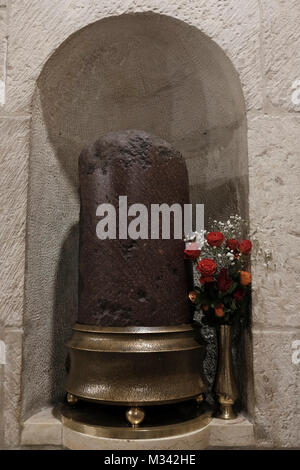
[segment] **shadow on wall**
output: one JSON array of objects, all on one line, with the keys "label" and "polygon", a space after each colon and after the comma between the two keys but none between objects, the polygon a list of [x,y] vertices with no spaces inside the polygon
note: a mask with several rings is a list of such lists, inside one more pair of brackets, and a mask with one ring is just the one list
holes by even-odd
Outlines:
[{"label": "shadow on wall", "polygon": [[[78,281],[78,271],[77,256],[73,255],[78,252],[79,229],[78,224],[75,224],[70,230],[62,246],[59,261],[56,278],[55,289],[55,299],[53,311],[52,334],[53,342],[50,368],[51,380],[52,384],[59,384],[63,385],[65,378],[65,372],[68,367],[68,361],[66,344],[71,336],[70,326],[76,322],[78,301],[77,297]],[[63,387],[59,388],[53,389],[55,400],[63,398],[65,393]]]},{"label": "shadow on wall", "polygon": [[38,81],[33,103],[32,136],[30,163],[27,238],[26,303],[24,326],[23,415],[27,417],[37,410],[62,396],[66,354],[64,343],[69,335],[76,308],[78,241],[75,226],[79,217],[78,179],[77,162],[82,148],[109,132],[125,129],[141,129],[165,139],[183,153],[189,173],[191,203],[205,203],[206,216],[225,219],[231,213],[248,214],[248,181],[247,138],[244,101],[239,78],[232,64],[220,47],[196,28],[167,16],[149,13],[111,17],[90,25],[74,34],[55,51],[44,67]]}]

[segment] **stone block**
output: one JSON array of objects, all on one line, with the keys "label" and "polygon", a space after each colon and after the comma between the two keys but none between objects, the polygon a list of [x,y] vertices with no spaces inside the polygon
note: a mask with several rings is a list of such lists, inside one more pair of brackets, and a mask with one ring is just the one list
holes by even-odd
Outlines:
[{"label": "stone block", "polygon": [[21,378],[22,356],[22,339],[23,331],[18,329],[8,328],[3,331],[3,339],[6,345],[6,364],[4,370],[3,399],[3,410],[4,432],[4,441],[5,447],[16,447],[19,445],[20,431],[20,413],[21,391]]},{"label": "stone block", "polygon": [[0,109],[5,103],[5,97],[6,75],[6,71],[7,49],[7,36],[8,32],[7,23],[7,16],[6,1],[2,0],[0,2]]},{"label": "stone block", "polygon": [[246,418],[242,416],[238,416],[236,419],[227,421],[225,420],[214,418],[210,424],[210,447],[233,447],[250,447],[255,445],[254,441],[253,424],[249,422]]},{"label": "stone block", "polygon": [[34,415],[25,422],[23,427],[21,441],[21,445],[29,446],[32,445],[36,446],[47,445],[55,445],[60,446],[62,443],[62,424],[60,419],[56,417],[51,408],[47,408]]},{"label": "stone block", "polygon": [[293,332],[282,331],[278,330],[262,331],[253,330],[253,357],[254,371],[255,405],[254,421],[256,442],[257,446],[274,448],[289,447],[300,447],[300,425],[299,400],[300,392],[299,387],[300,372],[299,365],[293,363],[292,358],[293,349],[292,342],[300,339],[300,329]]},{"label": "stone block", "polygon": [[[4,365],[0,363],[0,449],[4,449],[4,422],[3,415],[4,407],[3,397],[4,369]],[[1,332],[0,335],[1,337]]]},{"label": "stone block", "polygon": [[0,257],[1,261],[0,278],[0,283],[2,287],[0,294],[0,324],[4,326],[18,326],[22,325],[25,266],[25,231],[26,217],[28,172],[29,122],[15,119],[0,119],[0,196],[1,202],[0,221]]},{"label": "stone block", "polygon": [[255,243],[252,259],[253,285],[253,318],[256,325],[283,327],[287,326],[291,327],[300,326],[299,314],[300,306],[300,297],[297,293],[300,279],[299,259],[300,251],[299,239],[300,235],[300,211],[299,207],[300,191],[299,179],[300,167],[300,141],[299,132],[300,118],[290,116],[279,118],[275,118],[264,116],[249,120],[249,179],[251,235]]},{"label": "stone block", "polygon": [[262,22],[262,51],[266,92],[266,111],[273,113],[280,113],[281,111],[300,112],[300,33],[299,29],[300,15],[300,3],[296,0],[261,0]]}]

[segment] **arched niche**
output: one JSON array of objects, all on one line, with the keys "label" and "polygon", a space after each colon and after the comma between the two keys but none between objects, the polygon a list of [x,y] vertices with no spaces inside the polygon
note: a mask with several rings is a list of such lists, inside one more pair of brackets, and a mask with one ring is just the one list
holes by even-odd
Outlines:
[{"label": "arched niche", "polygon": [[65,343],[70,334],[70,325],[76,320],[77,302],[77,262],[78,242],[77,225],[79,213],[77,163],[81,149],[109,131],[134,128],[144,130],[166,139],[184,154],[189,172],[191,203],[205,203],[205,215],[223,219],[235,212],[247,217],[248,205],[248,176],[246,123],[244,101],[239,78],[231,62],[217,44],[196,28],[167,16],[150,13],[112,17],[96,22],[75,33],[56,50],[45,65],[37,82],[32,111],[32,132],[29,186],[29,207],[27,231],[26,297],[23,380],[23,416],[27,417],[42,407],[61,398],[67,358]]}]

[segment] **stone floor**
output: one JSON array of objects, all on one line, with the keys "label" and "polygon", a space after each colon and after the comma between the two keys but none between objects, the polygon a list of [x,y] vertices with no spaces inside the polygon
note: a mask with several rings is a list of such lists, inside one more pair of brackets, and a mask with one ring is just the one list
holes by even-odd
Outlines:
[{"label": "stone floor", "polygon": [[21,440],[22,448],[55,449],[61,449],[65,448],[77,450],[83,450],[94,449],[101,450],[127,450],[131,449],[152,450],[160,449],[163,450],[184,449],[189,450],[239,448],[254,448],[254,439],[253,426],[245,417],[241,416],[234,420],[230,421],[226,421],[214,418],[208,425],[201,429],[196,431],[168,438],[156,439],[138,439],[126,440],[101,438],[80,433],[67,428],[62,423],[57,410],[49,408],[41,411],[30,418],[24,423]]}]

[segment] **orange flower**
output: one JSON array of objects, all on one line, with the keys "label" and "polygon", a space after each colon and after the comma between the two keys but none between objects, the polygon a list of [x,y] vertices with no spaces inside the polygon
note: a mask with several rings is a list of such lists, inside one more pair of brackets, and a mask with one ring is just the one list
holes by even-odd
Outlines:
[{"label": "orange flower", "polygon": [[239,271],[240,275],[240,282],[242,286],[246,286],[250,284],[251,282],[251,274],[249,272],[245,271]]},{"label": "orange flower", "polygon": [[224,304],[220,304],[215,307],[215,312],[216,316],[220,318],[224,316],[223,305]]},{"label": "orange flower", "polygon": [[191,291],[189,294],[189,298],[191,302],[195,303],[195,302],[197,298],[197,293],[195,291]]}]

